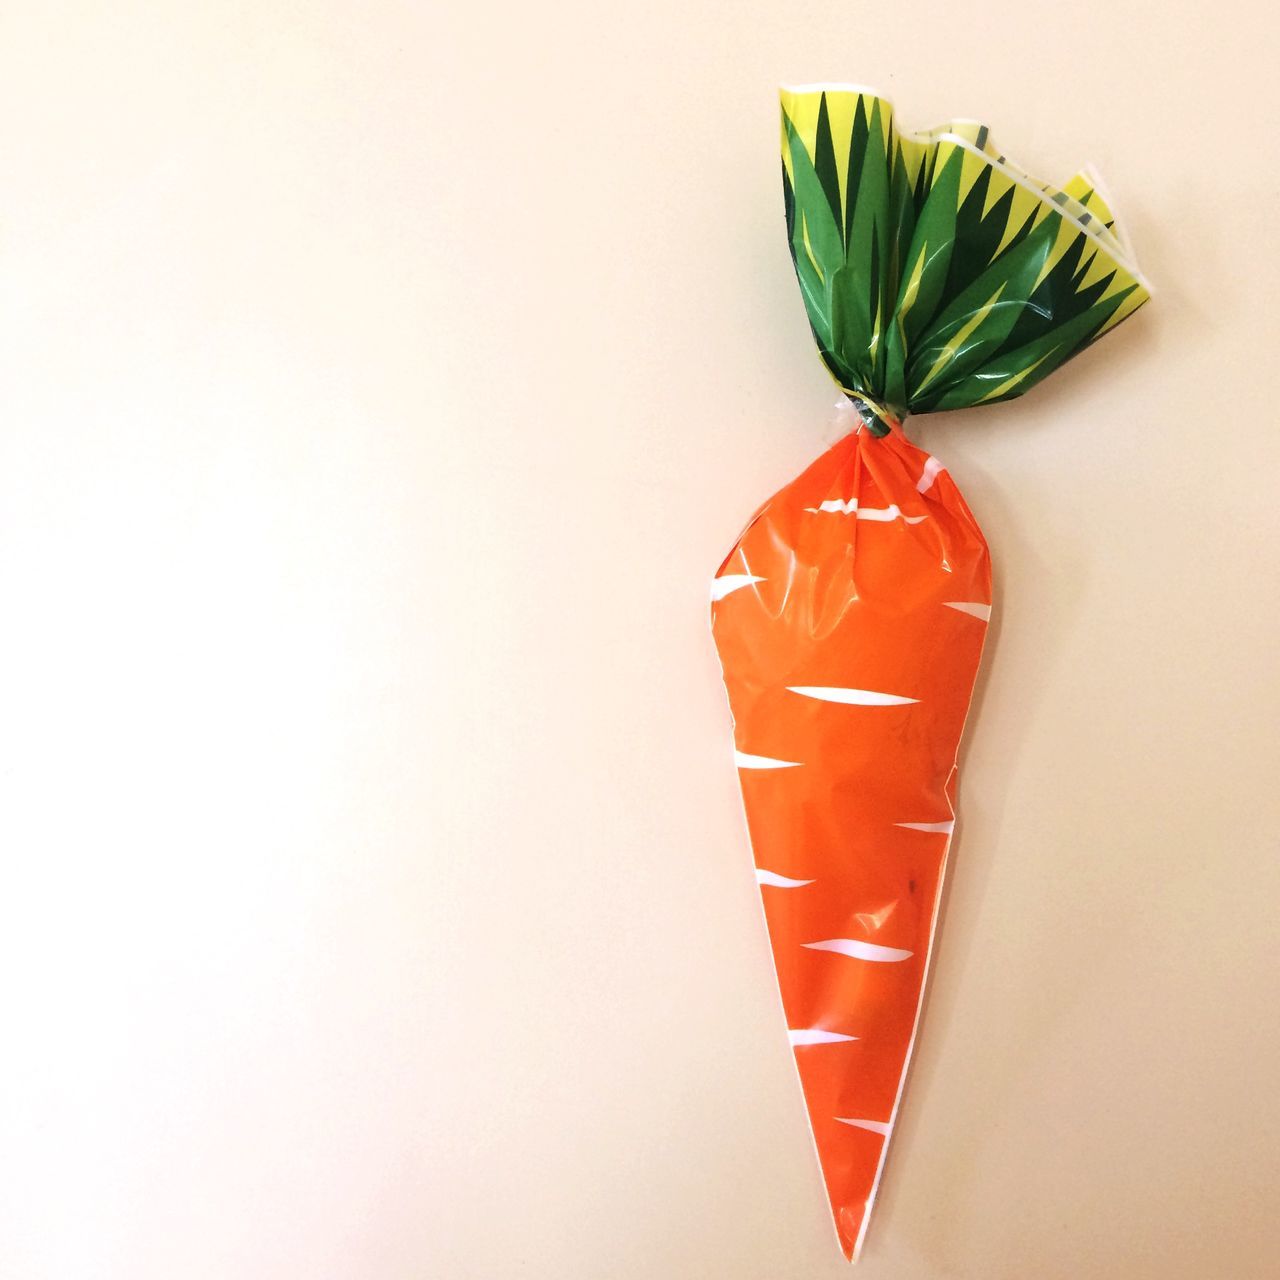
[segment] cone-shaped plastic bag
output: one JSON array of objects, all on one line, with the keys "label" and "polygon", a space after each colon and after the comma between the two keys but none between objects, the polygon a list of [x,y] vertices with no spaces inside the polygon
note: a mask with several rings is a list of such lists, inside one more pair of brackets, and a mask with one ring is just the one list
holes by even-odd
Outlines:
[{"label": "cone-shaped plastic bag", "polygon": [[957,753],[992,607],[990,560],[978,524],[942,464],[907,441],[900,424],[907,413],[956,408],[1017,397],[1135,310],[1149,294],[1094,180],[1081,175],[1059,189],[1031,179],[992,148],[986,128],[966,121],[908,137],[895,131],[891,105],[867,90],[812,87],[782,92],[785,217],[798,281],[823,361],[860,414],[859,426],[760,508],[713,580],[712,622],[734,721],[737,766],[784,1010],[839,1239],[850,1259],[861,1247],[899,1106],[919,1017],[955,813]]}]

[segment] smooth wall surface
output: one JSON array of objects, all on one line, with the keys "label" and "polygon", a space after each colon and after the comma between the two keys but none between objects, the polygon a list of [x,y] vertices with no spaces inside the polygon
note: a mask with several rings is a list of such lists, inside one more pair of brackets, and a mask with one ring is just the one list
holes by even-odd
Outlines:
[{"label": "smooth wall surface", "polygon": [[910,434],[948,462],[993,545],[999,604],[965,757],[954,873],[915,1067],[860,1274],[868,1280],[1259,1280],[1276,1274],[1280,1032],[1276,422],[1275,17],[1264,5],[758,4],[547,5],[53,3],[5,6],[3,67],[3,331],[0,335],[0,859],[0,1274],[11,1280],[807,1280],[843,1276],[785,1040],[728,751],[728,721],[706,623],[707,579],[753,508],[825,446],[834,395],[811,344],[784,243],[775,86],[781,79],[869,81],[895,100],[905,127],[974,115],[1025,165],[1056,179],[1093,160],[1105,175],[1158,295],[1143,312],[1023,401],[909,424]]}]

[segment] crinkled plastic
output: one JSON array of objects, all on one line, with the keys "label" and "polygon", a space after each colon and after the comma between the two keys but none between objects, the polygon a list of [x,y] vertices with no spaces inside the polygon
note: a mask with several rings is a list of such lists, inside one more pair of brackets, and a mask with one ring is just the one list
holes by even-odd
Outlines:
[{"label": "crinkled plastic", "polygon": [[965,407],[1017,397],[1132,313],[1149,294],[1094,179],[1081,174],[1059,189],[1032,179],[995,150],[985,126],[960,121],[914,136],[897,132],[890,104],[866,89],[814,86],[782,92],[784,190],[787,227],[796,274],[820,354],[862,421],[757,512],[713,579],[712,623],[734,722],[736,761],[787,1026],[842,1250],[853,1259],[861,1248],[899,1107],[920,1013],[955,816],[958,750],[992,608],[990,558],[978,524],[942,463],[910,443],[901,427],[906,414]]}]

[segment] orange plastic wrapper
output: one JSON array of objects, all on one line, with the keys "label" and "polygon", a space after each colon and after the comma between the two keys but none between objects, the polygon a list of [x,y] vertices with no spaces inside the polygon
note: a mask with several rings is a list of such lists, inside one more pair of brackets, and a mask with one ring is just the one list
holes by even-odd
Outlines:
[{"label": "orange plastic wrapper", "polygon": [[785,211],[793,262],[819,353],[853,407],[857,427],[766,503],[752,519],[712,581],[712,625],[733,717],[736,763],[783,1008],[841,1249],[852,1260],[861,1249],[899,1108],[919,1021],[956,813],[957,757],[992,607],[991,563],[979,525],[943,464],[906,439],[906,414],[959,408],[1016,397],[1133,312],[1149,293],[1092,174],[1081,174],[1059,189],[1031,178],[993,148],[986,128],[966,120],[913,136],[898,133],[889,104],[867,89],[814,86],[782,92]]}]

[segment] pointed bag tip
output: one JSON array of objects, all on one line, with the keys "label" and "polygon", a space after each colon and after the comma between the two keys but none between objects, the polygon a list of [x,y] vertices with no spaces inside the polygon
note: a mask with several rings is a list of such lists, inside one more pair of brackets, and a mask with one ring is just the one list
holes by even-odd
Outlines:
[{"label": "pointed bag tip", "polygon": [[839,1246],[844,1257],[851,1265],[856,1265],[860,1259],[863,1236],[862,1219],[853,1208],[845,1206],[837,1210],[835,1223]]}]

